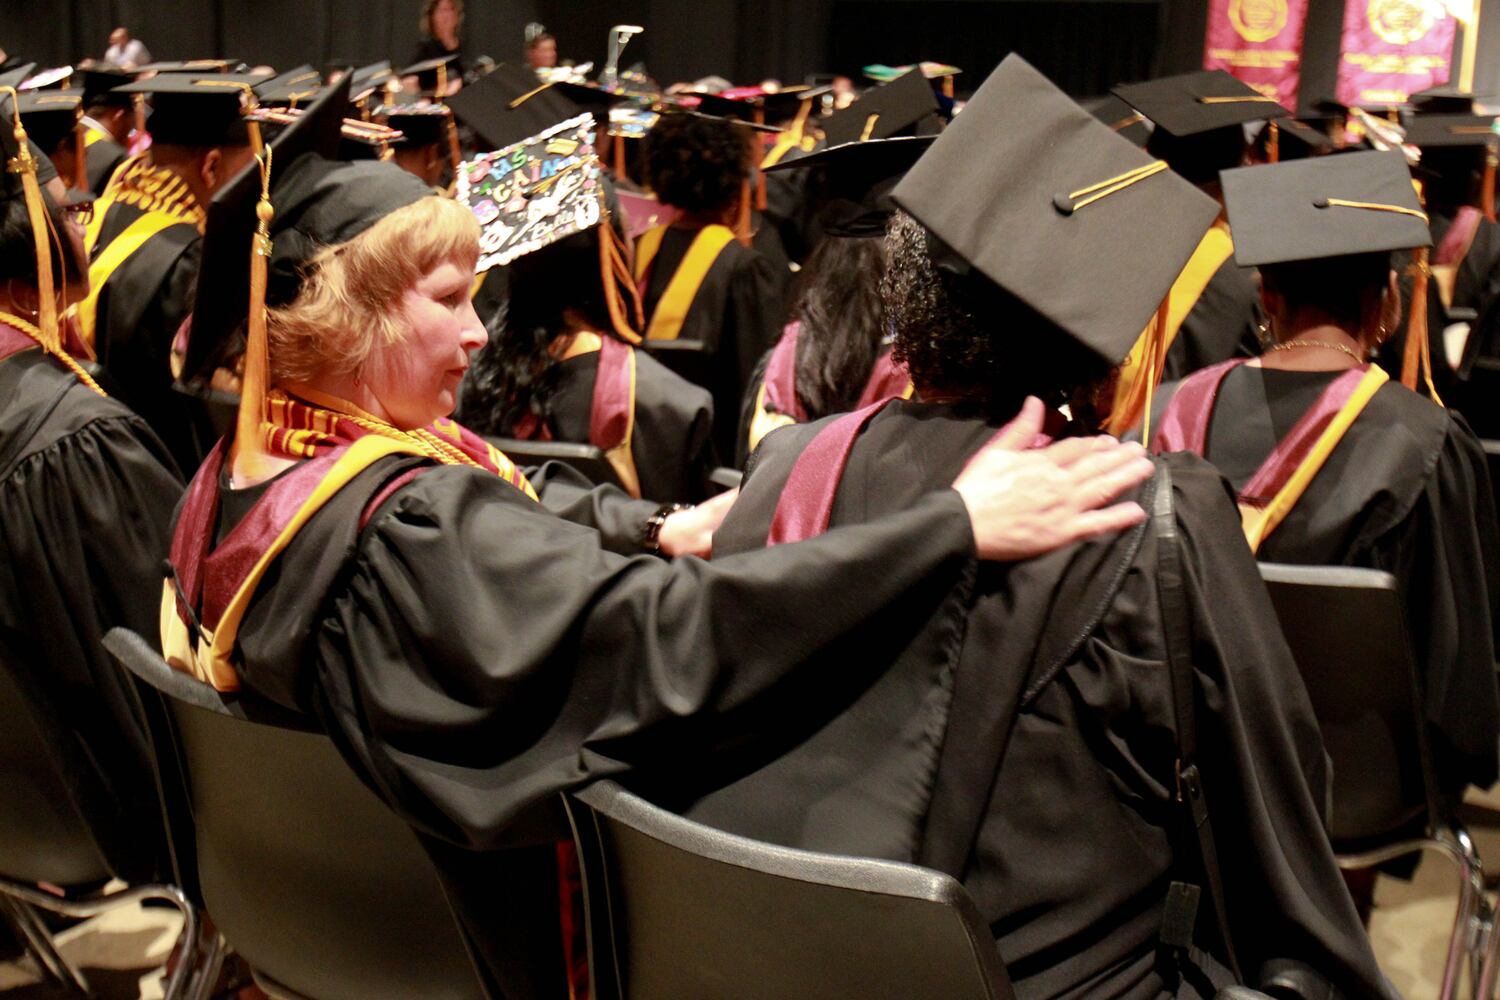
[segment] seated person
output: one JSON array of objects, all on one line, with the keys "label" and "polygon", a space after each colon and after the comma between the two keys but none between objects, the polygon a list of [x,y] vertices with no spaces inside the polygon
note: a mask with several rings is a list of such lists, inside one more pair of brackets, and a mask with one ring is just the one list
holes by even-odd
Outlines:
[{"label": "seated person", "polygon": [[[776,754],[754,749],[683,764],[670,780],[638,788],[697,819],[736,833],[803,848],[915,862],[958,877],[990,926],[1019,996],[1213,997],[1235,962],[1250,985],[1297,982],[1298,997],[1389,997],[1321,826],[1326,764],[1312,710],[1218,473],[1194,456],[1169,456],[1138,498],[1154,517],[1143,527],[1002,568],[979,566],[956,587],[927,587],[906,598],[923,626],[904,635],[895,668],[880,672],[893,636],[875,629],[821,649],[814,663],[840,670],[840,685],[824,685],[822,671],[796,677],[759,721],[781,734]],[[902,208],[887,237],[886,310],[918,396],[769,434],[754,457],[740,497],[714,538],[716,559],[889,515],[952,476],[1028,393],[1058,404],[1079,381],[1102,377],[1127,351],[1217,213],[1217,205],[1097,122],[1016,56],[1007,58],[892,194]],[[1222,868],[1221,887],[1199,874],[1199,844],[1185,829],[1179,781],[1200,777]],[[1202,886],[1192,952],[1169,930],[1173,882]],[[1185,752],[1173,694],[1197,688],[1195,765],[1179,768]],[[1181,569],[1172,606],[1162,566],[1169,560]],[[1167,644],[1185,631],[1192,636],[1191,660],[1181,644]],[[1091,199],[1108,177],[1127,182]]]},{"label": "seated person", "polygon": [[721,456],[734,456],[740,400],[760,358],[774,343],[782,327],[783,279],[767,259],[736,239],[736,219],[748,207],[751,146],[743,123],[680,111],[662,114],[644,140],[648,182],[660,201],[680,212],[671,224],[646,231],[636,245],[636,270],[646,317],[645,339],[691,341],[703,344],[711,355],[705,386],[714,396],[716,449]]},{"label": "seated person", "polygon": [[909,137],[848,142],[771,168],[775,175],[812,173],[807,187],[821,239],[800,274],[794,317],[775,346],[759,364],[744,401],[737,467],[774,428],[851,410],[881,399],[908,394],[911,385],[904,370],[890,359],[890,338],[878,287],[885,268],[883,235],[893,207],[888,194],[933,139]]},{"label": "seated person", "polygon": [[[0,173],[0,281],[6,289],[0,321],[0,563],[0,666],[11,674],[54,758],[73,805],[92,830],[110,872],[131,883],[171,877],[149,749],[128,682],[100,645],[106,631],[121,625],[152,636],[160,609],[155,597],[173,509],[183,487],[167,451],[138,416],[105,394],[69,355],[58,319],[63,307],[89,290],[81,227],[65,218],[49,190],[41,190],[41,216],[29,213],[20,172]],[[8,101],[0,133],[0,158],[18,164]],[[37,255],[36,232],[41,232],[51,253]],[[40,163],[33,152],[19,168],[33,171]]]},{"label": "seated person", "polygon": [[[591,443],[603,451],[627,493],[660,501],[695,502],[704,498],[707,479],[715,464],[712,451],[712,398],[638,348],[639,301],[626,262],[626,251],[603,209],[602,164],[590,153],[579,168],[592,183],[569,187],[557,210],[563,218],[595,218],[596,224],[574,233],[547,222],[546,231],[534,238],[526,237],[525,200],[518,215],[502,215],[498,223],[524,235],[527,249],[509,262],[510,297],[488,344],[476,353],[461,394],[459,419],[477,433],[523,439]],[[545,161],[548,138],[527,146],[526,153]],[[507,194],[480,195],[480,204],[504,204]]]},{"label": "seated person", "polygon": [[[1084,464],[1073,449],[1020,452],[1001,441],[961,475],[879,522],[732,561],[654,560],[646,552],[705,553],[725,500],[674,513],[547,466],[529,476],[448,417],[467,357],[486,340],[468,297],[481,245],[474,215],[388,163],[328,161],[317,151],[336,148],[342,93],[335,87],[276,138],[269,201],[257,205],[264,178],[249,170],[216,197],[210,213],[186,371],[196,375],[247,326],[238,430],[205,460],[178,512],[161,612],[166,660],[220,687],[271,700],[317,717],[359,775],[414,827],[435,858],[478,961],[503,996],[559,996],[565,967],[557,921],[556,843],[569,838],[556,793],[636,769],[670,771],[683,754],[712,756],[719,746],[765,736],[739,730],[738,711],[843,632],[910,622],[906,593],[953,588],[974,557],[1021,559],[1090,534],[1122,530],[1145,516],[1130,502],[1096,510],[1149,475],[1150,463],[1132,446],[1092,443]],[[264,310],[245,264],[259,218],[272,217]],[[544,886],[519,906],[519,877]],[[495,867],[506,865],[505,892],[494,892]]]},{"label": "seated person", "polygon": [[[1276,344],[1258,359],[1216,365],[1163,390],[1150,441],[1153,451],[1191,451],[1216,464],[1237,492],[1247,537],[1258,558],[1270,562],[1361,566],[1389,571],[1398,579],[1418,664],[1423,668],[1426,706],[1440,782],[1455,795],[1470,783],[1482,789],[1496,782],[1500,711],[1496,688],[1494,632],[1500,571],[1495,512],[1482,448],[1461,417],[1387,377],[1367,358],[1397,324],[1399,309],[1391,252],[1426,247],[1431,238],[1400,154],[1363,152],[1224,173],[1225,191],[1241,260],[1263,269],[1263,300]],[[1344,203],[1317,209],[1316,198]]]}]

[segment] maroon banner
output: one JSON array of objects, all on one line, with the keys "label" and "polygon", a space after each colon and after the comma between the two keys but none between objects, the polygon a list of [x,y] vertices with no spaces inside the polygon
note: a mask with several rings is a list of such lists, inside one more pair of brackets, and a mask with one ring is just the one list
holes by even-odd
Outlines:
[{"label": "maroon banner", "polygon": [[1456,22],[1439,0],[1347,0],[1342,37],[1336,96],[1341,103],[1357,106],[1384,106],[1404,103],[1410,94],[1449,82]]},{"label": "maroon banner", "polygon": [[1289,109],[1295,110],[1300,75],[1307,0],[1210,0],[1205,47],[1204,69],[1224,69],[1265,96],[1272,97]]}]

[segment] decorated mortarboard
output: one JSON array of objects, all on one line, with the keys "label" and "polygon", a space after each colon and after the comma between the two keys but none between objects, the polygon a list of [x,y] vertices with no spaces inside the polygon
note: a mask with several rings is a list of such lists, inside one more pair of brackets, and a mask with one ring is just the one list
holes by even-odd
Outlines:
[{"label": "decorated mortarboard", "polygon": [[154,142],[190,146],[244,145],[248,140],[243,119],[243,113],[253,105],[253,84],[265,79],[264,75],[169,73],[135,81],[117,88],[115,92],[127,94],[143,93],[151,95],[152,113],[146,126]]},{"label": "decorated mortarboard", "polygon": [[34,68],[35,63],[22,63],[0,74],[0,87],[6,87],[19,90],[20,83],[26,79]]},{"label": "decorated mortarboard", "polygon": [[279,74],[254,86],[257,98],[262,105],[286,104],[291,105],[303,104],[317,97],[322,85],[322,75],[308,64],[294,70]]},{"label": "decorated mortarboard", "polygon": [[74,73],[74,69],[71,65],[50,68],[39,72],[24,80],[17,89],[25,91],[43,90],[50,88],[66,86]]},{"label": "decorated mortarboard", "polygon": [[894,67],[883,64],[873,64],[862,67],[863,76],[881,83],[888,83],[897,79],[915,69],[919,69],[926,79],[943,79],[959,75],[963,71],[955,66],[929,61],[924,61],[915,65],[910,64]]},{"label": "decorated mortarboard", "polygon": [[937,122],[939,105],[930,85],[921,72],[913,70],[866,93],[848,107],[836,112],[825,120],[821,127],[830,146],[863,140],[888,138],[913,132],[923,125]]},{"label": "decorated mortarboard", "polygon": [[1496,117],[1470,114],[1433,114],[1418,116],[1409,121],[1405,129],[1405,143],[1424,149],[1447,147],[1494,147],[1500,139],[1495,129]]},{"label": "decorated mortarboard", "polygon": [[388,60],[357,68],[351,75],[350,96],[352,101],[358,102],[368,97],[370,93],[395,79],[395,75]]},{"label": "decorated mortarboard", "polygon": [[539,88],[535,76],[527,68],[502,63],[491,72],[445,100],[458,121],[470,128],[487,147],[494,149],[507,147],[537,134],[554,124],[577,115],[578,107],[551,87]]},{"label": "decorated mortarboard", "polygon": [[651,109],[628,107],[617,107],[610,110],[608,132],[612,136],[633,139],[643,139],[659,118],[659,113]]},{"label": "decorated mortarboard", "polygon": [[604,193],[602,169],[595,147],[597,124],[592,115],[584,114],[558,123],[517,144],[464,162],[458,174],[457,197],[469,205],[481,227],[479,273],[598,225],[604,218]]},{"label": "decorated mortarboard", "polygon": [[1160,130],[1180,139],[1214,130],[1256,121],[1288,116],[1290,112],[1273,98],[1261,94],[1223,70],[1210,70],[1185,74],[1113,88],[1112,93],[1143,114]]},{"label": "decorated mortarboard", "polygon": [[689,91],[676,96],[679,109],[705,117],[719,119],[732,124],[742,125],[758,131],[782,131],[757,120],[763,118],[763,113],[753,100],[726,97],[721,94],[701,91]]},{"label": "decorated mortarboard", "polygon": [[53,150],[63,141],[75,133],[82,113],[81,104],[81,90],[63,91],[53,90],[21,93],[18,105],[28,136],[45,151]]},{"label": "decorated mortarboard", "polygon": [[381,124],[346,117],[343,123],[336,158],[346,161],[384,160],[394,145],[399,144],[404,138],[400,131]]},{"label": "decorated mortarboard", "polygon": [[1222,177],[1225,203],[1234,237],[1236,262],[1245,267],[1431,246],[1431,234],[1403,157],[1394,151],[1369,151],[1225,171]]},{"label": "decorated mortarboard", "polygon": [[76,75],[83,92],[83,101],[85,109],[97,106],[129,107],[132,102],[129,95],[112,92],[117,88],[134,80],[137,74],[110,69],[89,68],[79,70]]},{"label": "decorated mortarboard", "polygon": [[1220,211],[1216,203],[1081,108],[1019,56],[1011,55],[992,73],[956,119],[895,188],[891,198],[927,229],[937,265],[967,280],[990,283],[1032,309],[1105,366],[1118,365],[1158,312],[1164,297]]},{"label": "decorated mortarboard", "polygon": [[1433,114],[1456,115],[1472,115],[1475,111],[1475,97],[1471,91],[1445,86],[1431,88],[1409,95],[1408,101],[1413,111],[1419,115]]},{"label": "decorated mortarboard", "polygon": [[884,234],[887,222],[897,208],[889,195],[908,171],[936,140],[934,136],[868,140],[829,147],[792,160],[784,160],[766,169],[767,173],[801,170],[812,171],[807,193],[818,225],[825,235],[840,237],[878,237]]},{"label": "decorated mortarboard", "polygon": [[424,104],[384,105],[371,111],[372,117],[379,119],[390,128],[402,133],[401,146],[420,147],[448,141],[448,124],[452,118],[452,111],[444,105]]},{"label": "decorated mortarboard", "polygon": [[1144,147],[1149,139],[1152,131],[1152,125],[1144,115],[1114,95],[1106,95],[1079,103],[1098,120],[1139,147]]}]

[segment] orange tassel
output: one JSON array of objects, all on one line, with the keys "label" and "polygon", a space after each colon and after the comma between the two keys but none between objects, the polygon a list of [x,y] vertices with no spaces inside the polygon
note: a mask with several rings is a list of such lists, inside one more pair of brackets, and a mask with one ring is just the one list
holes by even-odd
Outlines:
[{"label": "orange tassel", "polygon": [[[639,329],[644,325],[641,302],[617,234],[607,214],[599,226],[600,268],[608,308],[615,333],[628,343],[638,345],[642,340]],[[627,290],[632,308],[628,314],[621,293],[622,285]]]},{"label": "orange tassel", "polygon": [[49,221],[37,176],[37,161],[33,156],[18,108],[18,94],[13,87],[2,87],[0,93],[9,95],[14,116],[13,133],[19,153],[13,161],[5,166],[20,176],[32,233],[37,267],[38,312],[37,325],[42,346],[54,355],[61,354],[61,338],[53,272]]},{"label": "orange tassel", "polygon": [[1270,121],[1268,125],[1267,158],[1269,163],[1274,164],[1279,162],[1279,129],[1276,121]]},{"label": "orange tassel", "polygon": [[1170,298],[1170,293],[1162,301],[1145,333],[1146,345],[1141,357],[1140,368],[1129,388],[1126,397],[1104,423],[1104,430],[1116,436],[1122,436],[1140,423],[1143,428],[1143,441],[1149,442],[1150,412],[1156,386],[1162,377],[1167,352],[1165,346]]},{"label": "orange tassel", "polygon": [[258,157],[262,184],[261,197],[256,207],[257,227],[252,243],[250,263],[250,287],[246,350],[233,453],[233,469],[238,476],[254,481],[262,479],[271,472],[266,442],[262,438],[265,402],[270,386],[268,333],[265,301],[268,261],[272,248],[269,226],[275,215],[270,196],[272,151],[268,146]]},{"label": "orange tassel", "polygon": [[1413,282],[1410,300],[1410,312],[1401,370],[1401,383],[1409,389],[1416,390],[1419,371],[1428,336],[1427,314],[1430,273],[1427,247],[1416,250],[1412,268]]},{"label": "orange tassel", "polygon": [[1497,151],[1492,145],[1487,148],[1482,180],[1481,201],[1481,206],[1485,219],[1492,223],[1496,221],[1496,194],[1495,190],[1497,161]]}]

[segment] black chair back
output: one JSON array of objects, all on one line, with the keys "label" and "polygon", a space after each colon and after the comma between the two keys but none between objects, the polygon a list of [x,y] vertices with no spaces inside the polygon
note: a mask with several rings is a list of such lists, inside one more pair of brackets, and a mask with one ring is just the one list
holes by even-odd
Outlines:
[{"label": "black chair back", "polygon": [[992,935],[961,886],[944,874],[904,864],[827,855],[775,846],[714,830],[652,806],[610,782],[599,782],[567,800],[583,873],[596,1000],[674,1000],[695,996],[722,1000],[867,999],[871,997],[941,997],[945,1000],[1007,1000],[1013,995]]},{"label": "black chair back", "polygon": [[617,473],[598,447],[590,444],[552,441],[544,442],[489,436],[488,441],[504,453],[517,465],[524,468],[535,468],[553,460],[570,466],[596,485],[622,485]]},{"label": "black chair back", "polygon": [[122,628],[108,634],[104,645],[124,667],[167,699],[193,819],[199,884],[205,906],[230,945],[245,958],[269,992],[328,1000],[392,996],[475,998],[484,994],[430,861],[411,830],[359,782],[327,736],[313,729],[306,718],[249,696],[225,695],[168,666],[142,638]]},{"label": "black chair back", "polygon": [[101,852],[78,810],[61,774],[55,757],[10,666],[0,663],[0,876],[24,883],[48,882],[63,887],[101,882],[111,877]]},{"label": "black chair back", "polygon": [[1330,833],[1335,847],[1386,836],[1425,814],[1429,831],[1436,827],[1439,817],[1419,684],[1394,577],[1382,571],[1347,567],[1301,566],[1262,563],[1261,572],[1312,702],[1332,765],[1333,781]]},{"label": "black chair back", "polygon": [[689,340],[645,340],[642,345],[653,358],[687,381],[695,385],[713,390],[715,385],[712,353],[704,342]]}]

